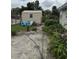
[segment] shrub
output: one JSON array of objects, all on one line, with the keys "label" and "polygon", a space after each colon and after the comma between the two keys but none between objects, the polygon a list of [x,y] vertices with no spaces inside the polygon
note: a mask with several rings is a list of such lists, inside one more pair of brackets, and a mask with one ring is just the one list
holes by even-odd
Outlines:
[{"label": "shrub", "polygon": [[38,29],[36,27],[32,27],[31,29],[32,31],[36,31]]},{"label": "shrub", "polygon": [[37,26],[37,23],[35,22],[33,22],[32,26]]},{"label": "shrub", "polygon": [[67,57],[67,49],[66,45],[68,44],[65,44],[66,42],[65,40],[65,43],[64,42],[61,38],[60,34],[58,32],[54,32],[52,36],[50,36],[49,41],[50,39],[49,45],[49,49],[48,49],[50,52],[51,53],[57,58],[55,59],[66,59]]},{"label": "shrub", "polygon": [[45,22],[48,18],[49,17],[43,16],[42,18],[42,22]]},{"label": "shrub", "polygon": [[45,31],[48,35],[49,33],[49,46],[48,51],[56,57],[56,59],[67,59],[67,42],[66,39],[67,41],[67,36],[63,37],[61,37],[61,33],[62,34],[66,33],[66,29],[61,26],[61,24],[59,24],[59,22],[55,20],[48,20],[45,22],[45,26],[43,27],[43,31]]},{"label": "shrub", "polygon": [[26,26],[24,27],[18,24],[14,25],[11,25],[11,35],[14,36],[15,36],[17,32],[27,30],[27,27]]},{"label": "shrub", "polygon": [[60,23],[56,20],[50,19],[45,21],[45,26],[47,26],[54,25]]},{"label": "shrub", "polygon": [[51,26],[48,22],[46,25],[46,26],[43,27],[43,31],[44,31],[50,34],[53,32],[57,32],[62,33],[66,32],[66,29],[61,26],[61,25],[57,23],[53,23],[53,25],[51,22]]}]

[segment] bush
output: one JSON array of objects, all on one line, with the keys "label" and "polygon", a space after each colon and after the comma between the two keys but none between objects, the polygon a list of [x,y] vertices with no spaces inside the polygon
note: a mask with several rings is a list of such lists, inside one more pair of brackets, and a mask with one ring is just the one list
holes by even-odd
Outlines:
[{"label": "bush", "polygon": [[67,43],[66,39],[67,41],[67,36],[63,37],[61,37],[61,34],[63,34],[67,32],[65,28],[64,29],[60,23],[59,25],[59,22],[55,20],[48,20],[46,21],[45,22],[45,26],[43,27],[43,31],[45,31],[49,36],[49,46],[48,51],[53,55],[51,56],[55,55],[53,56],[57,58],[55,59],[67,59]]},{"label": "bush", "polygon": [[61,37],[59,33],[58,32],[54,32],[52,36],[50,36],[50,37],[49,41],[50,39],[49,45],[49,49],[48,49],[52,55],[53,54],[56,58],[57,59],[66,59],[67,57],[67,49],[66,44],[67,46],[66,41],[64,42],[62,38],[61,40]]},{"label": "bush", "polygon": [[56,20],[50,19],[45,21],[45,26],[47,26],[54,25],[60,23]]},{"label": "bush", "polygon": [[43,16],[42,18],[42,22],[45,22],[48,18],[49,17]]},{"label": "bush", "polygon": [[38,29],[36,27],[32,27],[31,29],[32,31],[36,31]]},{"label": "bush", "polygon": [[37,26],[37,23],[35,22],[33,22],[32,26]]}]

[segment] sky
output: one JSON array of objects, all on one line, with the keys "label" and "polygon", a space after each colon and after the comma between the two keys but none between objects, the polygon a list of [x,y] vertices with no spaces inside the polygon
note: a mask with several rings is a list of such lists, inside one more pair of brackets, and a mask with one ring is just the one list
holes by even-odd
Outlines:
[{"label": "sky", "polygon": [[[51,7],[55,5],[55,6],[59,7],[65,3],[66,3],[66,0],[39,0],[40,3],[40,7],[41,5],[44,10],[46,9],[50,9],[53,8]],[[26,6],[28,2],[32,2],[36,0],[11,0],[11,8],[21,7],[22,5],[25,6]]]}]

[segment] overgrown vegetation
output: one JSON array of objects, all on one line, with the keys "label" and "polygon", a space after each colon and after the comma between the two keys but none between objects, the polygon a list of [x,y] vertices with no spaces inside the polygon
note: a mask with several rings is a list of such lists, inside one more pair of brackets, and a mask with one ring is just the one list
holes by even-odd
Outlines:
[{"label": "overgrown vegetation", "polygon": [[[48,50],[50,53],[51,55],[52,53],[52,57],[53,56],[57,59],[67,59],[67,37],[66,33],[67,35],[67,30],[61,26],[61,24],[59,22],[59,13],[55,5],[52,9],[52,12],[48,14],[48,13],[44,15],[42,16],[44,16],[43,20],[44,24],[43,31],[46,32],[49,38],[49,45]],[[47,10],[46,12],[48,12]],[[50,14],[50,18],[49,16]]]},{"label": "overgrown vegetation", "polygon": [[[60,25],[58,21],[54,21],[49,19],[49,21],[48,19],[45,23],[45,27],[43,28],[43,32],[44,31],[48,34],[49,38],[49,45],[48,50],[50,53],[56,57],[56,59],[66,59],[67,57],[67,49],[66,51],[67,47],[67,45],[66,41],[67,43],[66,38],[67,40],[65,33],[66,33],[66,29],[65,29]],[[63,35],[63,36],[62,37],[62,35]]]},{"label": "overgrown vegetation", "polygon": [[27,30],[27,27],[20,26],[19,24],[14,24],[16,25],[11,25],[11,32],[12,36],[16,35],[16,33],[20,31]]},{"label": "overgrown vegetation", "polygon": [[66,44],[67,46],[66,41],[65,39],[62,39],[61,34],[57,32],[52,32],[54,33],[50,36],[49,41],[50,41],[49,44],[49,49],[48,49],[50,53],[54,55],[56,58],[57,59],[67,59],[67,52],[66,48],[67,50]]},{"label": "overgrown vegetation", "polygon": [[16,25],[11,25],[11,31],[14,32],[18,32],[22,30],[27,30],[27,27],[26,26],[22,26],[18,24],[14,24]]}]

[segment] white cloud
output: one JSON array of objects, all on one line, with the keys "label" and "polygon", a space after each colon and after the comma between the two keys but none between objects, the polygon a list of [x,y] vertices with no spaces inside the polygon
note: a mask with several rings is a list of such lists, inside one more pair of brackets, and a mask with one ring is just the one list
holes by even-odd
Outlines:
[{"label": "white cloud", "polygon": [[[60,6],[66,2],[66,0],[39,0],[40,4],[41,7],[42,5],[43,9],[51,9],[52,6],[55,5],[59,7]],[[12,8],[19,7],[23,5],[25,5],[25,7],[27,3],[30,2],[35,1],[33,0],[12,0],[11,2],[11,6]]]},{"label": "white cloud", "polygon": [[50,11],[53,5],[54,7],[54,5],[58,7],[59,7],[67,1],[65,0],[45,0],[42,4],[43,9],[50,9]]}]

